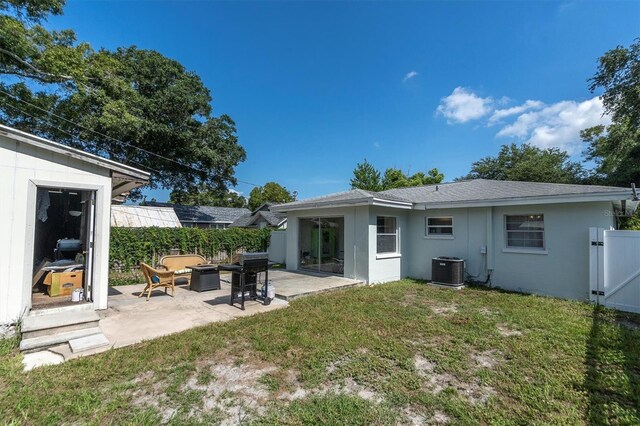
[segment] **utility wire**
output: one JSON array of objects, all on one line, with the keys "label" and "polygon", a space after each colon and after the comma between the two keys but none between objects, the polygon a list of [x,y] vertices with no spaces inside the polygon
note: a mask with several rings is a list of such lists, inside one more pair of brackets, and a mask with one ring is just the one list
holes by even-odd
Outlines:
[{"label": "utility wire", "polygon": [[[53,129],[57,130],[70,136],[74,138],[80,142],[88,144],[93,144],[98,150],[102,150],[107,152],[115,156],[119,155],[118,154],[106,148],[99,146],[98,142],[92,141],[86,141],[79,138],[75,135],[68,131],[55,126],[48,122],[45,122],[46,125]],[[4,104],[7,106],[15,110],[36,120],[41,120],[40,118],[33,115],[13,105],[9,104]],[[139,162],[135,161],[136,160],[127,159],[127,161],[138,165],[146,168],[154,172],[159,173],[159,171]]]},{"label": "utility wire", "polygon": [[[101,136],[109,139],[115,142],[120,143],[131,148],[139,150],[145,153],[167,161],[172,162],[186,168],[188,168],[201,173],[209,173],[209,171],[169,158],[129,143],[122,141],[100,132],[77,123],[22,99],[12,94],[0,89],[0,93],[1,93],[13,99],[26,104],[43,112],[50,116],[55,117],[75,126]],[[237,182],[247,184],[258,188],[259,185],[249,182],[237,179],[236,180]],[[38,118],[24,112],[23,113],[37,119]],[[68,134],[69,133],[59,129],[57,129]]]}]

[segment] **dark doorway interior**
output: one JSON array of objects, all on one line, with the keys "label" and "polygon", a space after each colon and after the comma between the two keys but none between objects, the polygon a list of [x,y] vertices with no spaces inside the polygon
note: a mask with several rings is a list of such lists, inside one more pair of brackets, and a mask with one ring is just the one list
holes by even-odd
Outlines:
[{"label": "dark doorway interior", "polygon": [[88,302],[89,297],[87,290],[87,280],[89,279],[85,273],[91,260],[91,253],[88,249],[93,232],[90,232],[93,225],[93,213],[92,202],[95,194],[91,191],[38,187],[37,192],[35,222],[32,292],[32,309],[40,309]]}]

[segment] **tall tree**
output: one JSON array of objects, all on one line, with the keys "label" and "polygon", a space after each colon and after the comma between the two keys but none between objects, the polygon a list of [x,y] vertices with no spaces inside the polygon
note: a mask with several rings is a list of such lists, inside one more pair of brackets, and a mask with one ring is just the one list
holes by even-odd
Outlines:
[{"label": "tall tree", "polygon": [[362,189],[372,191],[380,191],[382,188],[380,172],[371,164],[365,159],[363,163],[358,163],[353,172],[354,176],[350,182],[352,188]]},{"label": "tall tree", "polygon": [[584,170],[580,163],[571,161],[567,153],[556,148],[543,149],[527,144],[518,145],[511,144],[502,146],[497,156],[493,157],[489,156],[473,163],[469,174],[461,179],[476,179],[481,178],[486,179],[559,183],[582,183],[585,175]]},{"label": "tall tree", "polygon": [[382,176],[378,170],[365,159],[363,163],[358,163],[353,172],[354,176],[351,180],[351,187],[372,191],[379,191],[407,187],[427,185],[441,183],[445,176],[439,172],[436,168],[432,169],[426,173],[418,172],[409,176],[405,174],[402,170],[395,168],[387,168]]},{"label": "tall tree", "polygon": [[248,204],[251,211],[256,209],[266,202],[279,203],[284,203],[294,201],[294,195],[286,189],[286,188],[275,182],[269,182],[262,186],[253,188],[250,193]]},{"label": "tall tree", "polygon": [[640,39],[636,39],[628,48],[620,46],[605,53],[599,60],[599,65],[596,74],[590,80],[590,90],[593,92],[599,89],[603,90],[601,97],[606,112],[611,115],[612,122],[608,127],[596,126],[582,131],[581,136],[588,145],[585,151],[586,160],[593,160],[597,164],[593,174],[594,181],[617,186],[627,186],[631,183],[640,183]]},{"label": "tall tree", "polygon": [[162,187],[188,192],[203,186],[216,193],[225,193],[229,186],[235,185],[234,167],[246,158],[245,150],[238,144],[233,120],[227,115],[216,116],[212,115],[211,94],[196,74],[185,69],[181,64],[154,51],[138,49],[134,47],[94,51],[85,43],[77,43],[73,31],[49,32],[39,24],[50,13],[60,13],[64,2],[53,0],[0,0],[0,8],[6,12],[0,16],[0,89],[10,95],[0,93],[0,118],[2,122],[111,159],[147,169],[152,173],[151,187]]},{"label": "tall tree", "polygon": [[191,189],[187,191],[183,190],[175,190],[171,191],[169,198],[170,203],[182,205],[201,205],[208,206],[231,207],[240,208],[247,207],[247,199],[238,193],[233,191],[218,192],[211,190],[204,186],[199,187],[201,188]]}]

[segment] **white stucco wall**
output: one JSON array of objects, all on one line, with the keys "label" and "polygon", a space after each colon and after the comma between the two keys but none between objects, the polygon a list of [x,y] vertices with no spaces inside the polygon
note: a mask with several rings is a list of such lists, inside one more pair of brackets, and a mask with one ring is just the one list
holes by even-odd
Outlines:
[{"label": "white stucco wall", "polygon": [[[578,203],[459,209],[437,209],[425,211],[412,211],[409,217],[410,237],[408,259],[408,276],[424,279],[431,279],[431,258],[439,256],[451,256],[465,259],[466,272],[470,275],[485,280],[487,268],[493,269],[492,280],[493,285],[512,290],[581,300],[588,299],[588,227],[608,228],[614,225],[614,219],[604,212],[613,208],[610,202],[592,202],[588,203]],[[545,251],[512,252],[505,248],[505,217],[509,214],[544,214]],[[425,216],[453,216],[454,238],[441,238],[425,237]],[[487,251],[486,255],[481,253],[483,246]]]},{"label": "white stucco wall", "polygon": [[[374,284],[397,280],[407,276],[407,270],[405,266],[409,264],[402,258],[408,254],[407,245],[404,234],[409,232],[409,228],[407,222],[407,210],[378,207],[369,207],[369,283]],[[386,216],[395,217],[398,235],[398,253],[394,255],[377,255],[377,216]]]},{"label": "white stucco wall", "polygon": [[369,216],[367,205],[357,207],[350,207],[330,209],[319,209],[311,211],[287,212],[286,270],[298,270],[300,252],[299,247],[299,219],[317,217],[344,217],[344,277],[368,281],[368,257],[369,247],[368,238]]},{"label": "white stucco wall", "polygon": [[31,292],[36,191],[37,186],[47,186],[91,190],[97,191],[95,220],[93,292],[94,305],[95,309],[106,309],[108,288],[108,266],[111,189],[111,179],[108,171],[100,167],[67,156],[36,148],[0,135],[0,180],[3,184],[0,190],[0,203],[3,207],[0,211],[0,270],[4,272],[0,281],[0,323],[12,322],[28,311],[31,305]]}]

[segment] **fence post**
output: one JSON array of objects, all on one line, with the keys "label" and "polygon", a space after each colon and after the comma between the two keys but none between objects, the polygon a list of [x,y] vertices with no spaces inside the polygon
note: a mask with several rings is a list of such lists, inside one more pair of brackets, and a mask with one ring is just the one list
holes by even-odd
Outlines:
[{"label": "fence post", "polygon": [[589,247],[589,298],[591,302],[598,303],[598,253],[597,249],[598,235],[598,230],[594,227],[589,227],[589,237],[588,241]]}]

